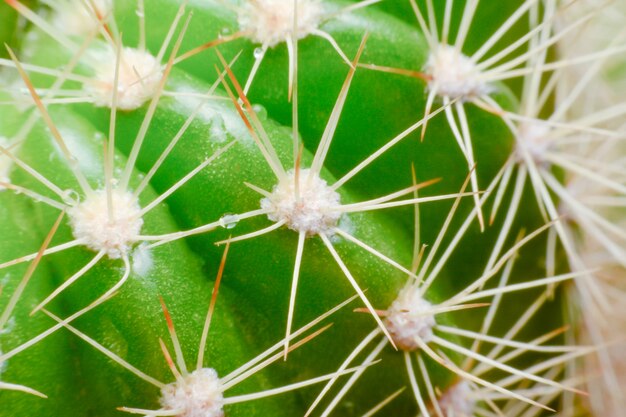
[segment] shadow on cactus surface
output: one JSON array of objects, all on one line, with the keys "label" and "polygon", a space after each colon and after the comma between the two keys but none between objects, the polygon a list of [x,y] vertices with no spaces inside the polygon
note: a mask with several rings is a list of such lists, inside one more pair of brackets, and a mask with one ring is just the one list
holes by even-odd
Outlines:
[{"label": "shadow on cactus surface", "polygon": [[[6,0],[0,4],[0,38],[7,48],[0,56],[0,376],[0,416],[167,416],[190,417],[255,416],[426,416],[447,417],[620,416],[626,404],[624,350],[626,291],[626,107],[620,70],[626,63],[625,33],[617,17],[626,17],[626,8],[618,1],[492,0],[189,0],[96,0],[30,1]],[[598,35],[613,26],[611,39]]]}]

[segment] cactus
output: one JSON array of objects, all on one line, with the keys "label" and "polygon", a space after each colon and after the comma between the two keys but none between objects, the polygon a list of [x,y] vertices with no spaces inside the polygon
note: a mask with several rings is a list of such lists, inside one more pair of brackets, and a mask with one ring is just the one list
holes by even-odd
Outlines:
[{"label": "cactus", "polygon": [[0,271],[0,416],[118,416],[127,415],[196,417],[247,416],[456,416],[619,415],[624,405],[620,331],[606,325],[622,320],[625,243],[624,108],[618,93],[624,51],[622,35],[593,43],[590,51],[580,42],[616,3],[589,10],[591,3],[530,0],[505,2],[406,0],[208,0],[204,2],[168,0],[74,0],[30,2],[7,0],[0,4],[0,38],[8,45],[0,60]]}]

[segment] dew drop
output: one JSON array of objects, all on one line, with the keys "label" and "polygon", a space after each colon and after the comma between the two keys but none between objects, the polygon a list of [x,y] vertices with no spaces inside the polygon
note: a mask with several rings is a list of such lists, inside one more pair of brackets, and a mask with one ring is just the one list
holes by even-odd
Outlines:
[{"label": "dew drop", "polygon": [[253,54],[256,59],[260,59],[263,55],[264,53],[262,48],[255,48]]},{"label": "dew drop", "polygon": [[252,107],[254,111],[260,119],[266,119],[267,117],[267,111],[264,106],[257,104],[253,104]]},{"label": "dew drop", "polygon": [[227,213],[221,217],[219,221],[220,225],[226,229],[232,229],[236,226],[239,221],[239,216],[235,214],[231,214]]},{"label": "dew drop", "polygon": [[64,203],[70,206],[72,206],[76,205],[79,201],[80,196],[77,192],[71,189],[68,189],[63,191],[63,193],[62,198]]}]

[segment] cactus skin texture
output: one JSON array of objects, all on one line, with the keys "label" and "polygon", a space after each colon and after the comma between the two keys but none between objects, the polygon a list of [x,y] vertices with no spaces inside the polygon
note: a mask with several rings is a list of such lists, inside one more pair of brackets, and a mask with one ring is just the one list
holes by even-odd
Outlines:
[{"label": "cactus skin texture", "polygon": [[547,0],[482,1],[422,0],[341,1],[337,0],[100,0],[28,1],[6,0],[0,4],[0,40],[8,45],[0,60],[0,417],[167,416],[189,417],[392,416],[619,416],[626,399],[619,371],[623,331],[607,331],[605,320],[624,308],[626,199],[624,105],[594,97],[606,68],[623,67],[625,49],[617,39],[591,52],[577,52],[575,33],[597,16],[579,17],[566,2]]}]

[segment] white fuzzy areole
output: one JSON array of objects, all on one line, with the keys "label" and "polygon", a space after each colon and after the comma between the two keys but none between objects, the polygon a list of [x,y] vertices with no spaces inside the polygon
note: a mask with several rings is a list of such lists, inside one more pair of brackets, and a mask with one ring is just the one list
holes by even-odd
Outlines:
[{"label": "white fuzzy areole", "polygon": [[274,222],[283,221],[291,229],[298,232],[305,232],[309,236],[321,233],[332,234],[332,229],[337,226],[341,213],[337,210],[330,209],[340,205],[340,195],[329,187],[327,183],[316,174],[309,179],[310,169],[304,169],[299,171],[299,199],[296,198],[295,180],[294,171],[289,171],[286,178],[280,182],[274,187],[270,196],[261,200],[261,208],[270,211],[268,218]]},{"label": "white fuzzy areole", "polygon": [[476,402],[472,395],[471,389],[467,381],[462,381],[453,385],[446,390],[438,401],[438,404],[442,412],[444,417],[473,417],[475,409]]},{"label": "white fuzzy areole", "polygon": [[418,288],[408,287],[400,292],[398,296],[387,310],[387,314],[385,318],[385,325],[389,332],[396,346],[400,349],[407,351],[414,351],[419,349],[419,345],[416,341],[417,338],[427,344],[432,339],[433,333],[433,328],[436,324],[434,316],[431,312],[432,310],[432,304],[423,298]]},{"label": "white fuzzy areole", "polygon": [[460,52],[455,47],[448,45],[440,45],[436,50],[431,53],[426,64],[425,71],[431,78],[428,84],[430,90],[436,90],[438,95],[448,97],[452,99],[470,100],[488,94],[491,90],[490,85],[478,78],[481,74],[476,68],[471,59]]},{"label": "white fuzzy areole", "polygon": [[83,241],[86,246],[97,252],[104,251],[109,258],[118,259],[127,254],[140,233],[144,221],[140,216],[141,208],[137,199],[131,193],[112,190],[113,212],[112,220],[109,219],[107,196],[106,190],[98,190],[91,196],[68,210],[68,214],[74,237]]},{"label": "white fuzzy areole", "polygon": [[548,137],[551,131],[551,127],[538,120],[533,122],[529,121],[525,122],[518,127],[517,146],[525,149],[531,154],[533,158],[539,162],[543,160],[543,156],[550,146],[550,141]]},{"label": "white fuzzy areole", "polygon": [[91,0],[86,2],[79,0],[69,0],[59,1],[47,1],[53,7],[55,11],[53,19],[53,24],[65,34],[76,36],[85,36],[96,30],[99,25],[98,19],[109,15],[112,9],[112,4],[111,0]]},{"label": "white fuzzy areole", "polygon": [[241,31],[250,33],[249,38],[254,42],[273,47],[289,38],[300,39],[305,37],[318,28],[323,16],[323,8],[320,0],[297,0],[297,27],[294,32],[294,0],[247,0],[240,8],[238,12],[238,21]]},{"label": "white fuzzy areole", "polygon": [[163,409],[168,410],[185,410],[175,417],[223,417],[224,413],[223,409],[224,399],[220,382],[216,371],[211,368],[203,368],[195,371],[185,377],[183,381],[178,381],[167,385],[162,389],[160,402]]},{"label": "white fuzzy areole", "polygon": [[[155,95],[163,74],[160,62],[148,52],[133,48],[124,47],[120,55],[120,66],[117,93],[117,109],[125,111],[136,110]],[[117,55],[113,50],[108,49],[99,56],[95,65],[95,85],[88,87],[94,98],[95,106],[112,107]]]}]

